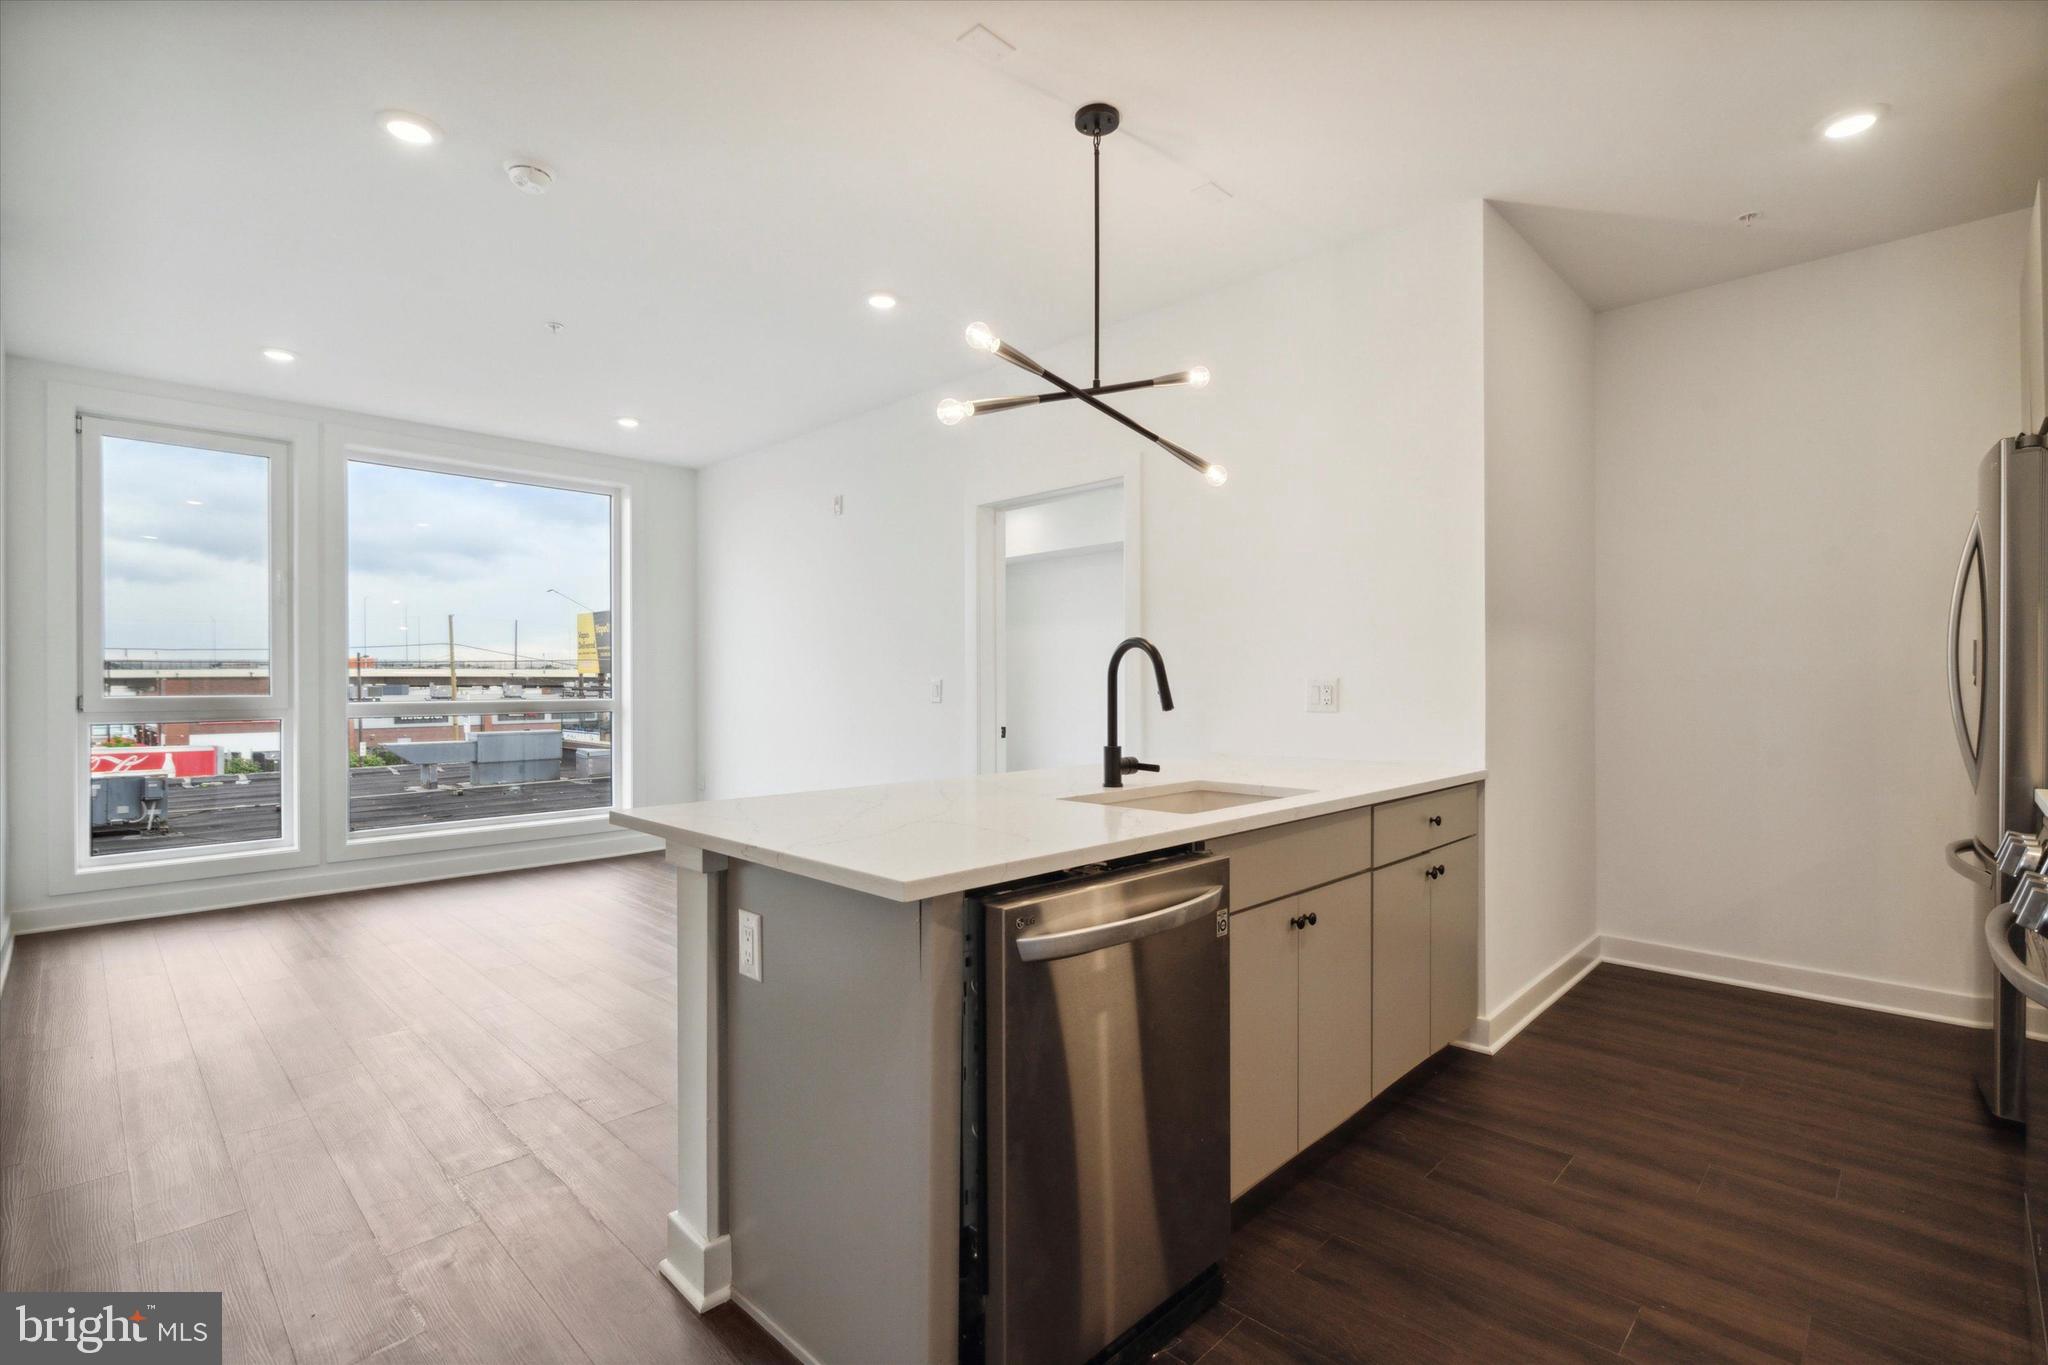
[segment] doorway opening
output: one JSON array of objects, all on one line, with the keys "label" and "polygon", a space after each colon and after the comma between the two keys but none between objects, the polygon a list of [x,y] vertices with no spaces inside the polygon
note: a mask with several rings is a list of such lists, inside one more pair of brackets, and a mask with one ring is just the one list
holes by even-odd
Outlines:
[{"label": "doorway opening", "polygon": [[1117,642],[1136,631],[1135,598],[1128,581],[1126,489],[1120,480],[989,505],[983,574],[987,609],[980,709],[986,740],[979,747],[983,772],[1005,772],[1088,764],[1098,760],[1104,737],[1104,669]]}]

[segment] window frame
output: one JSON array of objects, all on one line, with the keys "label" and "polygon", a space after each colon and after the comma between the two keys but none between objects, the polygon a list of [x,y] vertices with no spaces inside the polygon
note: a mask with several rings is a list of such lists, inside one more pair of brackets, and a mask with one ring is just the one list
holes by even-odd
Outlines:
[{"label": "window frame", "polygon": [[[631,485],[603,467],[567,457],[407,437],[367,429],[335,427],[326,431],[322,505],[335,510],[324,563],[322,615],[327,643],[320,658],[348,658],[348,468],[355,462],[444,474],[515,482],[608,496],[613,666],[611,697],[563,699],[556,712],[608,713],[612,716],[611,802],[600,808],[378,830],[350,831],[348,804],[349,766],[339,761],[322,777],[327,799],[325,857],[330,864],[423,851],[469,848],[612,830],[610,811],[629,805],[632,779],[630,690],[632,635],[628,576]],[[309,732],[322,753],[345,754],[350,720],[409,715],[482,714],[536,709],[518,699],[386,701],[350,701],[345,667],[318,679],[319,721]]]},{"label": "window frame", "polygon": [[[197,402],[51,383],[46,398],[49,450],[47,570],[50,646],[44,679],[63,741],[49,746],[48,790],[62,795],[67,818],[50,823],[49,887],[51,895],[139,887],[309,866],[319,857],[305,836],[309,788],[303,762],[300,651],[304,607],[305,456],[317,445],[316,428],[308,422]],[[104,586],[99,442],[107,435],[268,457],[270,689],[265,695],[108,698],[99,653],[103,646]],[[281,756],[280,831],[277,838],[181,849],[91,856],[89,750],[92,725],[232,719],[277,721]]]}]

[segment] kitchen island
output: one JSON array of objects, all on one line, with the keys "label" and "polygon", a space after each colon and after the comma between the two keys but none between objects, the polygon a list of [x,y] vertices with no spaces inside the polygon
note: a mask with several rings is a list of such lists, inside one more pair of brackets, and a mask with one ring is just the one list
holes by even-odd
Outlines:
[{"label": "kitchen island", "polygon": [[[962,1050],[967,908],[988,888],[1169,849],[1200,848],[1232,859],[1231,1191],[1237,1195],[1470,1023],[1476,1008],[1477,842],[1481,772],[1453,764],[1217,759],[1181,760],[1106,792],[1098,768],[1076,768],[621,810],[614,822],[664,839],[678,874],[678,1191],[662,1272],[700,1311],[733,1298],[800,1357],[820,1361],[952,1361],[958,1354],[961,1244]],[[1297,1014],[1367,1010],[1331,1056],[1297,1047]],[[1298,928],[1325,916],[1336,948],[1319,977]],[[1379,927],[1386,948],[1375,958],[1372,886],[1390,877],[1379,899],[1402,910]],[[1457,866],[1465,891],[1441,900],[1434,929],[1429,895]],[[1371,1014],[1381,996],[1404,1012],[1376,1031]]]}]

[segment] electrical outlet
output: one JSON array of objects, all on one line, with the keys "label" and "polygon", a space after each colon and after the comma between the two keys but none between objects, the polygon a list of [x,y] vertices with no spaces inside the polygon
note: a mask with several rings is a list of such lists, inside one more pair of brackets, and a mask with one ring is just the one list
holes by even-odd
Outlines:
[{"label": "electrical outlet", "polygon": [[740,909],[738,913],[738,970],[741,977],[758,982],[762,980],[762,922],[758,913]]},{"label": "electrical outlet", "polygon": [[1311,679],[1308,684],[1306,710],[1313,713],[1330,713],[1338,711],[1338,679]]}]

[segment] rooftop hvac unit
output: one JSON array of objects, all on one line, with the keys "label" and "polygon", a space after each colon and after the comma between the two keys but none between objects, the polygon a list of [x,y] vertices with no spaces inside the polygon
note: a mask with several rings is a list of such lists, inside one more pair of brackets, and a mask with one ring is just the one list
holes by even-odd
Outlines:
[{"label": "rooftop hvac unit", "polygon": [[476,734],[474,780],[481,784],[507,784],[557,780],[561,777],[562,737],[558,729],[528,731],[481,731]]},{"label": "rooftop hvac unit", "polygon": [[95,832],[134,827],[152,828],[164,815],[167,787],[165,779],[159,775],[95,775],[91,783],[90,812],[91,827]]}]

